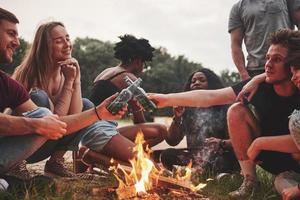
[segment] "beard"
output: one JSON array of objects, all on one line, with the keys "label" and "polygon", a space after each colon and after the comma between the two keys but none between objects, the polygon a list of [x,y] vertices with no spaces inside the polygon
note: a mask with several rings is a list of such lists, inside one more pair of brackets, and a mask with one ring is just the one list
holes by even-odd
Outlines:
[{"label": "beard", "polygon": [[9,63],[7,64],[12,63],[13,59],[12,60],[12,56],[7,55],[7,52],[6,51],[2,49],[1,51],[0,49],[0,63]]}]

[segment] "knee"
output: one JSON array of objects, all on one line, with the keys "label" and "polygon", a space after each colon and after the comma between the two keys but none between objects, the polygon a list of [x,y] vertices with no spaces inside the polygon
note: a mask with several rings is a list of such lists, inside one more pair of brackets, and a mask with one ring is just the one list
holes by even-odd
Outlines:
[{"label": "knee", "polygon": [[37,106],[42,107],[50,108],[49,98],[47,93],[43,90],[38,89],[31,91],[30,94],[31,99]]},{"label": "knee", "polygon": [[52,114],[52,112],[47,108],[43,107],[40,107],[36,109],[35,110],[24,113],[25,118],[26,117],[33,118],[41,118],[48,115]]},{"label": "knee", "polygon": [[289,129],[291,133],[294,137],[300,134],[300,111],[296,110],[295,110],[290,117],[289,124]]},{"label": "knee", "polygon": [[291,155],[293,159],[297,161],[299,164],[300,160],[300,153],[292,153]]},{"label": "knee", "polygon": [[90,100],[86,98],[82,98],[83,107],[82,110],[83,111],[90,109],[94,107],[94,105]]},{"label": "knee", "polygon": [[274,186],[278,193],[281,193],[285,188],[289,187],[290,183],[289,178],[290,180],[293,175],[292,176],[291,172],[287,171],[285,172],[283,172],[276,176],[274,182]]},{"label": "knee", "polygon": [[242,103],[236,103],[232,105],[231,105],[228,110],[227,113],[227,118],[228,124],[235,123],[239,123],[249,111],[247,109]]}]

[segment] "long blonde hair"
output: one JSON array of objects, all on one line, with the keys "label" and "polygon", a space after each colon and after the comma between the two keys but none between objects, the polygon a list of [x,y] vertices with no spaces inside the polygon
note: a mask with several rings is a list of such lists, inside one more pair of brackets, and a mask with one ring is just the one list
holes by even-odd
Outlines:
[{"label": "long blonde hair", "polygon": [[27,52],[21,64],[16,68],[14,73],[12,77],[16,80],[20,82],[25,87],[28,92],[32,87],[37,87],[44,90],[47,90],[48,82],[49,81],[47,77],[51,73],[51,69],[54,63],[51,57],[52,55],[52,41],[50,35],[51,32],[54,27],[59,26],[66,27],[60,22],[49,22],[43,24],[39,26],[36,32],[33,43]]}]

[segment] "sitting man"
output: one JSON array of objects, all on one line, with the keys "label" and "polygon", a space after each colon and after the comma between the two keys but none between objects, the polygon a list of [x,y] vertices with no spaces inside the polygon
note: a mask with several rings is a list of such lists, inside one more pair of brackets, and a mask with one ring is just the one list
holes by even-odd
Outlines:
[{"label": "sitting man", "polygon": [[[241,199],[252,194],[257,185],[255,170],[255,163],[247,157],[247,151],[253,140],[258,137],[263,136],[281,135],[289,133],[288,126],[288,117],[295,108],[300,108],[299,93],[295,86],[291,81],[291,72],[285,65],[285,61],[293,51],[297,50],[294,45],[294,40],[300,40],[300,32],[285,29],[275,32],[270,39],[271,45],[266,56],[267,60],[265,66],[266,76],[266,80],[260,84],[251,101],[250,102],[256,110],[255,115],[250,111],[249,107],[240,103],[233,104],[229,109],[227,116],[228,127],[230,137],[235,153],[240,165],[244,179],[242,186],[236,191],[230,193],[230,197]],[[207,107],[215,105],[229,104],[235,102],[238,93],[246,82],[242,82],[234,86],[216,90],[198,90],[174,94],[155,94],[149,95],[149,98],[157,102],[158,107],[175,106],[190,106]],[[276,152],[268,152],[264,151],[256,158],[261,161],[261,166],[268,171],[275,174],[289,170],[300,171],[298,163],[292,158],[290,154]]]}]

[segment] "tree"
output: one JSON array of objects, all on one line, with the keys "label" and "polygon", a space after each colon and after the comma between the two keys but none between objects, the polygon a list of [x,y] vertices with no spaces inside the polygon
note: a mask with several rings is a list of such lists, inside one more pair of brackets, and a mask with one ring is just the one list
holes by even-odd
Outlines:
[{"label": "tree", "polygon": [[83,96],[88,97],[90,93],[93,82],[97,75],[106,68],[117,65],[118,61],[114,57],[113,43],[107,42],[103,42],[99,40],[86,37],[87,38],[76,38],[74,42],[72,56],[76,58],[80,64],[81,70],[81,83]]},{"label": "tree", "polygon": [[221,72],[221,78],[225,86],[231,86],[241,81],[240,76],[238,72],[231,72],[227,69]]}]

